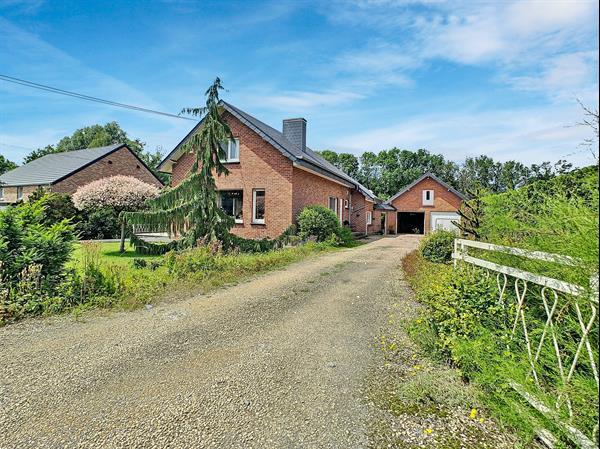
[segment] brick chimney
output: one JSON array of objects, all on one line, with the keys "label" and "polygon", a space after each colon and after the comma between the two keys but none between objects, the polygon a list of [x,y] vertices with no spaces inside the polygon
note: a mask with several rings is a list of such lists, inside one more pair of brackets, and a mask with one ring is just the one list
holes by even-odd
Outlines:
[{"label": "brick chimney", "polygon": [[303,118],[294,118],[290,119],[283,119],[283,134],[286,139],[300,148],[304,152],[306,149],[306,129],[307,121]]}]

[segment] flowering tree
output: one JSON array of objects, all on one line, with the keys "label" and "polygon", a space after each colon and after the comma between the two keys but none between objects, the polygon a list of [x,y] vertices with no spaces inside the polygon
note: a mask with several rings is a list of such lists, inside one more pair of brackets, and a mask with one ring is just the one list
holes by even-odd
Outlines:
[{"label": "flowering tree", "polygon": [[[143,208],[146,201],[158,197],[159,193],[159,189],[155,186],[148,184],[133,177],[119,175],[94,181],[79,188],[73,195],[72,199],[76,208],[80,210],[92,210],[109,207],[114,209],[118,213],[136,211]],[[124,251],[125,222],[122,220],[121,235],[121,252]]]}]

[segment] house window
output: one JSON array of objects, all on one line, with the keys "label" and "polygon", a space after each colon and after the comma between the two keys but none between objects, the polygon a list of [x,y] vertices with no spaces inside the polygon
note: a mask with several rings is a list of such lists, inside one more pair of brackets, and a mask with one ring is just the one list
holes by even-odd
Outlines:
[{"label": "house window", "polygon": [[339,205],[339,218],[340,222],[343,222],[343,200],[344,199],[340,198],[338,203]]},{"label": "house window", "polygon": [[371,225],[372,223],[372,213],[371,211],[367,211],[366,215],[366,219],[367,225]]},{"label": "house window", "polygon": [[228,215],[234,217],[236,223],[243,223],[243,190],[233,190],[231,191],[219,191],[219,205],[222,210]]},{"label": "house window", "polygon": [[253,192],[253,213],[252,222],[258,224],[265,224],[265,190],[261,189],[254,189]]},{"label": "house window", "polygon": [[434,204],[434,191],[432,190],[423,190],[423,205],[426,206],[433,206]]},{"label": "house window", "polygon": [[349,207],[349,203],[347,199],[345,200],[344,201],[344,208],[348,209]]},{"label": "house window", "polygon": [[19,200],[23,199],[23,187],[17,187],[17,200]]},{"label": "house window", "polygon": [[234,162],[239,162],[239,139],[229,139],[227,143],[223,143],[222,146],[226,156],[221,162],[229,163]]},{"label": "house window", "polygon": [[4,197],[4,192],[3,187],[0,187],[0,199],[3,199]]},{"label": "house window", "polygon": [[329,207],[337,216],[337,205],[338,199],[335,197],[329,197]]}]

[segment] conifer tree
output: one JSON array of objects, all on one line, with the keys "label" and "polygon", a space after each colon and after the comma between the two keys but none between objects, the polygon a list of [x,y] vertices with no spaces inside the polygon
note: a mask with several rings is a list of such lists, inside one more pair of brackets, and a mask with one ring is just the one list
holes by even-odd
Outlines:
[{"label": "conifer tree", "polygon": [[126,212],[122,215],[128,224],[143,225],[154,230],[161,231],[166,229],[182,237],[169,247],[185,248],[194,246],[198,240],[214,241],[227,239],[234,220],[218,207],[216,187],[213,172],[219,175],[228,175],[228,170],[221,161],[227,159],[222,143],[233,137],[230,129],[219,113],[219,91],[223,89],[220,79],[217,78],[205,93],[207,104],[203,107],[182,109],[182,113],[189,114],[201,118],[201,125],[198,131],[189,137],[183,145],[181,150],[195,155],[195,160],[187,177],[176,187],[164,190],[159,197],[148,201],[149,210],[138,212]]}]

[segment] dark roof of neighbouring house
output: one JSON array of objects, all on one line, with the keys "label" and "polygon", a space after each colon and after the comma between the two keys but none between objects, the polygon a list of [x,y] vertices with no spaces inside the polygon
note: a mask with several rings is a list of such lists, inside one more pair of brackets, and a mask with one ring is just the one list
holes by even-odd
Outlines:
[{"label": "dark roof of neighbouring house", "polygon": [[463,194],[455,189],[451,186],[440,179],[432,173],[427,172],[423,175],[413,182],[388,199],[385,203],[390,204],[394,200],[411,189],[426,178],[431,178],[438,183],[444,187],[449,191],[453,193],[465,201],[466,198]]},{"label": "dark roof of neighbouring house", "polygon": [[[368,197],[372,200],[376,199],[375,193],[363,186],[357,181],[307,147],[304,151],[284,137],[283,133],[257,119],[249,114],[226,102],[221,100],[220,105],[223,109],[229,112],[293,162],[298,165],[343,183],[348,183],[355,187],[364,195]],[[182,140],[164,159],[159,166],[159,170],[163,171],[168,163],[176,161],[181,155],[178,153],[182,146],[199,128],[202,124],[201,120]]]},{"label": "dark roof of neighbouring house", "polygon": [[141,159],[131,151],[126,144],[112,144],[114,145],[50,154],[48,154],[8,172],[0,176],[0,184],[7,186],[48,185],[54,184],[68,177],[94,163],[100,159],[124,147],[130,150],[136,157],[144,167],[151,171]]},{"label": "dark roof of neighbouring house", "polygon": [[383,202],[375,204],[374,208],[375,210],[394,211],[396,210],[396,208],[390,204]]}]

